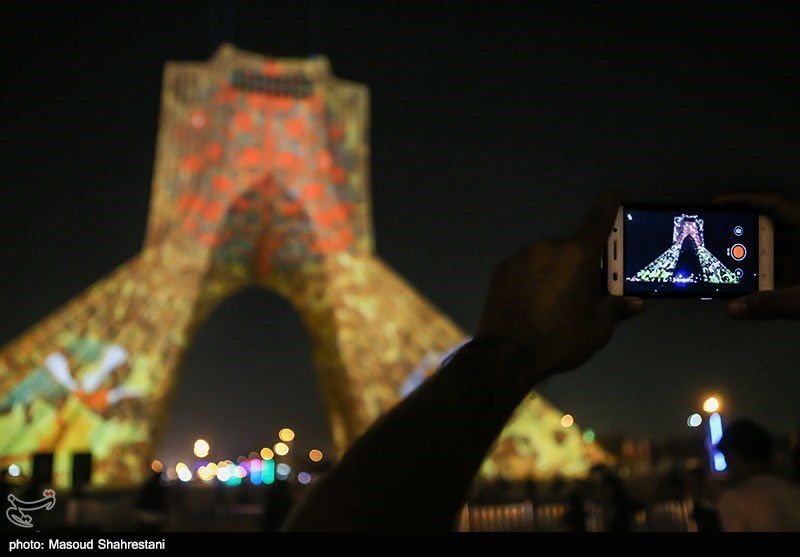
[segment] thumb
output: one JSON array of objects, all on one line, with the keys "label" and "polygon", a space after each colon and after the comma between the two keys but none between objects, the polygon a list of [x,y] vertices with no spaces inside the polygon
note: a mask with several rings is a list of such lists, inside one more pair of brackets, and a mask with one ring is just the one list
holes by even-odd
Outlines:
[{"label": "thumb", "polygon": [[600,302],[599,310],[601,318],[613,324],[619,321],[633,317],[641,313],[644,308],[644,300],[638,297],[608,296]]},{"label": "thumb", "polygon": [[731,317],[742,319],[771,319],[775,318],[794,319],[800,319],[800,286],[778,290],[757,292],[731,301],[726,308]]}]

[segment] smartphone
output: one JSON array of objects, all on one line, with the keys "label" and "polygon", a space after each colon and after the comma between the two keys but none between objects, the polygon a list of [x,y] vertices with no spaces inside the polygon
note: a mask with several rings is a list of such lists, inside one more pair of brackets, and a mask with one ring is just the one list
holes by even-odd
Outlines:
[{"label": "smartphone", "polygon": [[774,230],[771,218],[747,207],[646,204],[625,204],[619,208],[608,240],[606,260],[608,290],[610,294],[662,298],[689,298],[710,299],[740,296],[757,290],[773,290]]}]

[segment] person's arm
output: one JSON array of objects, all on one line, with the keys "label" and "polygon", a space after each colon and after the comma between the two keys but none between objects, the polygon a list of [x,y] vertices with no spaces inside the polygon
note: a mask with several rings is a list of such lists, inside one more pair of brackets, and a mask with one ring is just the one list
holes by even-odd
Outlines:
[{"label": "person's arm", "polygon": [[345,454],[340,462],[317,483],[284,524],[283,531],[452,531],[478,469],[514,410],[537,383],[547,377],[579,366],[607,343],[618,320],[638,313],[643,307],[640,299],[609,296],[599,288],[599,260],[621,198],[618,192],[608,192],[599,198],[576,236],[568,240],[543,240],[521,251],[495,269],[475,336],[429,379],[374,424]]},{"label": "person's arm", "polygon": [[734,318],[757,319],[771,319],[775,318],[800,319],[800,201],[779,190],[762,189],[737,192],[718,196],[713,202],[720,204],[740,204],[747,205],[773,217],[775,228],[775,290],[757,292],[732,300],[727,306],[729,314]]}]

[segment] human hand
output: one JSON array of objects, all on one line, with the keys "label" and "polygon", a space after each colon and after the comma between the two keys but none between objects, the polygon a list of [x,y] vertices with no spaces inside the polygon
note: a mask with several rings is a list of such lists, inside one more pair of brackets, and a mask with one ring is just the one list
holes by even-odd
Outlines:
[{"label": "human hand", "polygon": [[757,292],[732,300],[727,307],[729,315],[736,318],[757,319],[783,318],[790,319],[800,319],[800,202],[783,191],[771,189],[748,190],[717,196],[713,202],[717,204],[738,204],[750,206],[765,214],[772,216],[775,224],[775,290]]},{"label": "human hand", "polygon": [[618,208],[622,201],[622,193],[616,190],[607,190],[598,197],[576,235],[566,240],[543,239],[520,251],[496,267],[491,280],[475,339],[498,338],[511,340],[533,356],[536,368],[548,375],[573,369],[587,360],[610,340],[617,321],[639,314],[644,306],[642,298],[611,296],[601,286],[598,275],[600,271],[599,261],[607,242]]}]

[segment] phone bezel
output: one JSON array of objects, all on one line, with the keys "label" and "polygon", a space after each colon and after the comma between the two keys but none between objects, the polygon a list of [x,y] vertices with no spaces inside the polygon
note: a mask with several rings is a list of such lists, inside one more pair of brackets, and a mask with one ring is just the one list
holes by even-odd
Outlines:
[{"label": "phone bezel", "polygon": [[758,217],[758,291],[774,289],[774,228],[772,218],[768,215],[759,213],[751,207],[736,205],[709,205],[683,204],[627,203],[619,207],[608,239],[605,259],[607,291],[614,296],[630,295],[649,298],[666,298],[699,299],[704,300],[739,297],[745,294],[741,292],[705,292],[701,294],[696,292],[681,292],[671,291],[626,293],[624,275],[624,227],[623,214],[628,209],[639,210],[677,211],[697,214],[712,212],[743,212],[756,213]]}]

